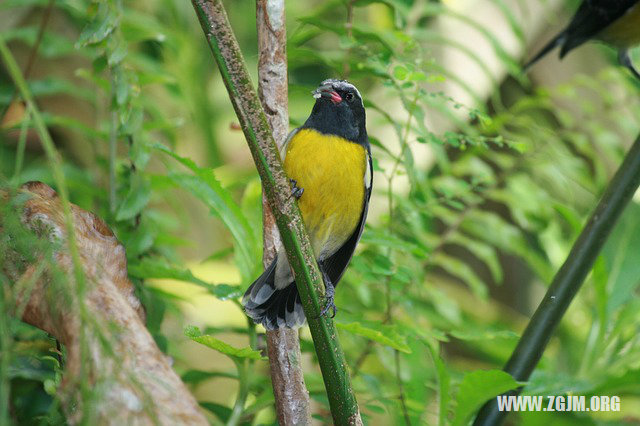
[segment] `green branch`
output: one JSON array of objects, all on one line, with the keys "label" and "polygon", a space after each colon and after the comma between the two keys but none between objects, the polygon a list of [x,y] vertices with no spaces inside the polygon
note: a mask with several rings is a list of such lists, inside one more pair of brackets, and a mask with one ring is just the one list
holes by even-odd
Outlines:
[{"label": "green branch", "polygon": [[223,6],[220,0],[191,0],[219,69],[260,175],[267,198],[276,218],[276,222],[294,274],[316,350],[329,401],[334,423],[340,425],[362,424],[356,399],[352,390],[345,360],[332,320],[321,314],[319,295],[323,293],[323,282],[298,208],[291,194],[289,182],[282,168],[280,156],[259,100],[250,80],[240,49],[231,28]]},{"label": "green branch", "polygon": [[[596,208],[571,250],[565,262],[557,273],[543,299],[527,326],[518,344],[504,368],[509,373],[518,381],[527,381],[540,359],[555,329],[561,320],[569,305],[577,293],[620,216],[640,185],[640,134],[610,183]],[[474,426],[495,426],[502,422],[507,412],[498,410],[497,402],[495,398],[485,404],[474,421]]]}]

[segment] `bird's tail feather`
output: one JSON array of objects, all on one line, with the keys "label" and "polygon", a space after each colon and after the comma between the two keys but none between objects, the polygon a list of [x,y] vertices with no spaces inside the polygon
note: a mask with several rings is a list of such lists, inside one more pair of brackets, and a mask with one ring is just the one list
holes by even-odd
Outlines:
[{"label": "bird's tail feather", "polygon": [[523,71],[527,72],[530,68],[533,65],[552,50],[558,46],[564,43],[566,36],[564,32],[559,34],[542,48],[538,53],[523,66]]},{"label": "bird's tail feather", "polygon": [[258,324],[262,324],[267,330],[271,330],[285,327],[294,328],[302,326],[305,322],[305,318],[300,298],[294,281],[287,286],[281,289],[277,289],[275,285],[275,281],[276,259],[272,263],[265,271],[246,291],[242,301],[246,314]]}]

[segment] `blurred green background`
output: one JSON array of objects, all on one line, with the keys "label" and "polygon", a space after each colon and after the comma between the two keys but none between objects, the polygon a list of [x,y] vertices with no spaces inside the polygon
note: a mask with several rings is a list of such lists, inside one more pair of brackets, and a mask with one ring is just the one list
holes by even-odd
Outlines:
[{"label": "blurred green background", "polygon": [[[568,21],[578,2],[523,0],[360,0],[320,1],[287,1],[289,108],[292,128],[304,122],[314,101],[310,93],[325,77],[349,78],[364,96],[375,167],[374,190],[368,223],[359,249],[337,291],[337,324],[365,424],[463,424],[484,399],[496,394],[504,378],[499,372],[515,345],[519,335],[640,127],[640,84],[615,64],[615,51],[596,43],[583,46],[561,62],[552,53],[525,75],[519,65]],[[183,329],[190,324],[236,347],[248,346],[251,337],[263,349],[262,329],[250,325],[238,304],[241,293],[261,272],[261,187],[250,154],[190,2],[185,0],[91,1],[5,0],[0,4],[0,32],[24,73],[62,158],[72,202],[103,217],[127,249],[129,272],[146,307],[150,331],[202,405],[213,425],[228,422],[240,379],[250,383],[242,424],[272,424],[276,422],[267,361],[243,360],[250,374],[239,378],[233,361],[184,337]],[[549,345],[540,365],[525,388],[525,394],[620,395],[622,411],[605,413],[523,413],[511,415],[510,424],[640,424],[640,261],[640,197],[636,195]],[[55,342],[43,332],[7,317],[10,332],[2,335],[9,366],[0,373],[12,392],[1,396],[9,405],[9,424],[64,424],[57,397],[61,370],[53,354]],[[32,122],[4,68],[0,67],[0,186],[12,189],[31,179],[55,185]],[[255,3],[245,0],[224,2],[254,82],[257,74]],[[327,402],[308,329],[301,329],[304,371],[318,424],[331,423]],[[11,238],[1,238],[0,250],[21,249]],[[10,286],[3,277],[6,300],[11,300]]]}]

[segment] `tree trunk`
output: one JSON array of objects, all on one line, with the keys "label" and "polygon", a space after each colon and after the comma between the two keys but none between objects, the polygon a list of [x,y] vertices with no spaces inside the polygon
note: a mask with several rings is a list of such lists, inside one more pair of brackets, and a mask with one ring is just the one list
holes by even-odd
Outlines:
[{"label": "tree trunk", "polygon": [[[24,206],[22,222],[41,237],[60,243],[60,247],[54,254],[51,265],[39,260],[27,265],[22,273],[17,266],[25,261],[10,253],[3,256],[2,268],[14,284],[11,288],[16,306],[25,306],[21,316],[23,320],[49,333],[65,345],[67,352],[63,380],[60,391],[63,408],[70,424],[83,423],[106,425],[120,425],[124,424],[145,425],[208,424],[196,401],[172,369],[168,358],[159,350],[144,324],[144,309],[135,295],[133,285],[128,279],[125,251],[106,224],[93,214],[71,204],[76,243],[79,250],[84,280],[79,285],[72,272],[74,263],[68,251],[67,230],[60,198],[54,190],[39,181],[22,185],[21,193],[31,196]],[[63,279],[54,279],[54,268],[64,272]]]},{"label": "tree trunk", "polygon": [[[258,94],[276,142],[280,148],[285,142],[289,129],[285,10],[284,0],[256,0],[256,17],[259,53],[258,70],[259,81],[258,86]],[[278,420],[281,425],[294,425],[311,424],[309,397],[308,392],[305,386],[301,363],[301,355],[298,331],[294,329],[281,329],[266,332],[272,383]],[[264,242],[263,261],[265,268],[274,260],[280,240],[273,214],[265,197],[263,197],[263,232]]]}]

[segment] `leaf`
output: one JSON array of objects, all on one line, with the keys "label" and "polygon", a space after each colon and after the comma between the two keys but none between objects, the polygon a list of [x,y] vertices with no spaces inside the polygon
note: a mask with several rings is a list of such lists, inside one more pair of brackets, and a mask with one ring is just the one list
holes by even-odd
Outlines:
[{"label": "leaf", "polygon": [[[74,82],[64,78],[52,77],[45,77],[41,79],[34,79],[29,81],[29,88],[32,92],[34,96],[39,97],[49,96],[62,94],[90,102],[95,102],[95,93],[88,89],[79,87]],[[0,90],[0,103],[5,104],[9,104],[12,100],[12,91]],[[97,133],[96,129],[92,130]]]},{"label": "leaf", "polygon": [[479,329],[475,330],[466,328],[464,329],[450,331],[450,335],[458,339],[466,341],[484,341],[496,339],[516,340],[520,337],[517,333],[511,330],[493,330]]},{"label": "leaf", "polygon": [[383,406],[377,405],[371,403],[365,405],[365,408],[370,411],[377,414],[385,414],[386,412],[385,408]]},{"label": "leaf", "polygon": [[507,391],[517,388],[521,385],[509,374],[500,370],[478,370],[466,374],[459,386],[456,398],[455,416],[452,425],[455,426],[462,426],[466,424],[470,416],[483,404],[488,400]]},{"label": "leaf", "polygon": [[151,196],[151,191],[149,183],[140,178],[132,179],[130,188],[127,194],[117,210],[116,216],[116,220],[119,221],[127,220],[133,218],[142,211],[142,210],[148,203]]},{"label": "leaf", "polygon": [[617,376],[610,375],[607,380],[600,384],[594,389],[590,389],[589,391],[596,395],[608,395],[617,394],[619,395],[626,392],[633,393],[637,393],[637,386],[640,381],[640,369],[636,368],[624,372],[624,374]]},{"label": "leaf", "polygon": [[451,383],[450,375],[443,360],[437,352],[435,345],[427,344],[427,347],[432,357],[436,370],[436,375],[438,379],[438,389],[439,409],[438,422],[439,426],[444,426],[447,424],[448,414],[448,407],[451,399],[450,388]]},{"label": "leaf", "polygon": [[430,262],[431,263],[440,267],[452,275],[459,278],[467,285],[468,285],[475,295],[482,299],[486,299],[488,292],[485,284],[471,267],[459,259],[440,252],[431,257]]},{"label": "leaf", "polygon": [[426,257],[428,254],[426,250],[417,245],[405,238],[400,238],[381,229],[371,227],[363,234],[361,242],[377,247],[386,247],[413,253],[417,257]]},{"label": "leaf", "polygon": [[336,323],[336,327],[354,334],[393,348],[405,353],[411,353],[411,350],[407,344],[403,336],[400,336],[394,329],[380,325],[380,329],[375,329],[364,326],[357,322],[351,323]]},{"label": "leaf", "polygon": [[199,402],[199,405],[216,415],[222,422],[226,423],[231,415],[233,410],[223,405],[212,402]]},{"label": "leaf", "polygon": [[[586,395],[594,392],[594,381],[598,380],[594,374],[584,378],[572,377],[569,373],[558,371],[545,371],[541,369],[536,369],[528,380],[526,386],[523,391],[523,394],[530,395],[564,395],[569,394]],[[609,391],[601,392],[600,394],[617,394]]]},{"label": "leaf", "polygon": [[[51,31],[44,30],[38,49],[38,55],[49,58],[54,58],[76,53],[75,54],[85,55],[88,52],[82,52],[75,49],[74,44],[69,38]],[[17,40],[24,42],[27,46],[32,47],[36,42],[40,28],[34,25],[29,26],[24,26],[16,28],[3,28],[3,35],[5,42]]]},{"label": "leaf", "polygon": [[132,9],[127,9],[127,13],[123,17],[121,27],[122,33],[129,43],[151,40],[159,42],[163,42],[167,37],[165,33],[168,29],[155,15],[146,13]]},{"label": "leaf", "polygon": [[223,284],[211,284],[196,277],[187,269],[182,269],[168,264],[166,260],[159,258],[144,257],[139,263],[130,264],[129,269],[129,274],[138,278],[145,279],[171,279],[193,283],[205,288],[213,295],[221,300],[226,300],[238,297],[243,294],[243,290],[238,286]]},{"label": "leaf", "polygon": [[132,87],[132,83],[129,79],[129,75],[120,67],[116,67],[112,71],[114,75],[113,79],[114,81],[115,101],[118,106],[124,106],[126,102],[130,99],[131,95]]},{"label": "leaf", "polygon": [[253,231],[242,212],[229,193],[217,180],[212,170],[200,168],[190,159],[177,155],[163,145],[155,144],[151,146],[172,157],[195,173],[191,175],[169,172],[169,179],[175,184],[189,191],[203,202],[221,219],[233,236],[237,251],[240,270],[244,273],[251,273],[255,266],[253,250],[257,245]]},{"label": "leaf", "polygon": [[266,408],[274,406],[274,398],[272,390],[268,389],[267,391],[263,392],[263,394],[256,397],[251,405],[247,406],[243,411],[244,416],[248,416],[257,413]]},{"label": "leaf", "polygon": [[76,44],[79,47],[96,44],[104,40],[116,29],[119,20],[116,14],[116,9],[112,7],[107,1],[99,3],[97,12],[92,21],[87,24],[80,35]]},{"label": "leaf", "polygon": [[187,326],[184,331],[185,336],[196,342],[215,350],[232,358],[233,359],[243,359],[266,360],[267,358],[262,356],[260,352],[252,349],[252,347],[236,348],[210,335],[202,335],[198,327],[192,326]]},{"label": "leaf", "polygon": [[[603,250],[602,255],[605,261],[606,269],[609,273],[607,282],[606,315],[610,317],[633,296],[640,284],[640,262],[638,262],[638,253],[640,253],[640,205],[631,202],[623,214]],[[606,322],[609,318],[603,318]]]},{"label": "leaf", "polygon": [[473,236],[507,252],[512,253],[521,257],[525,260],[540,277],[544,281],[549,282],[553,276],[553,271],[545,255],[538,250],[533,249],[531,243],[519,229],[496,214],[488,211],[472,210],[466,215],[461,227],[462,230],[473,235]]},{"label": "leaf", "polygon": [[228,378],[237,380],[238,376],[234,374],[224,372],[212,371],[214,372],[200,370],[196,370],[192,369],[187,371],[181,375],[182,381],[189,384],[196,385],[206,380],[219,377]]},{"label": "leaf", "polygon": [[400,65],[396,65],[393,70],[393,75],[396,79],[401,80],[402,80],[406,79],[408,75],[408,71],[407,70],[404,66]]},{"label": "leaf", "polygon": [[449,243],[457,244],[469,250],[472,254],[485,263],[491,273],[491,275],[496,284],[501,284],[503,279],[503,273],[498,256],[497,250],[492,246],[466,236],[458,232],[454,232],[449,239]]}]

